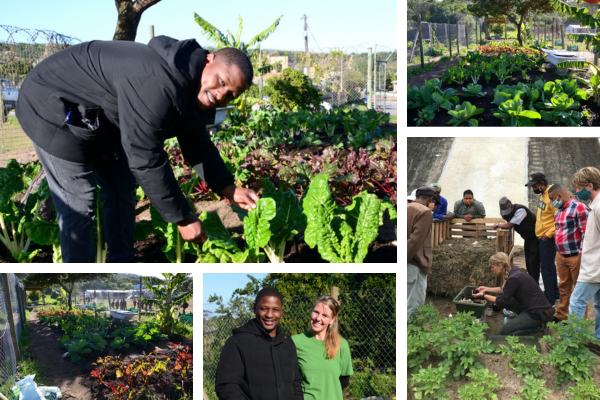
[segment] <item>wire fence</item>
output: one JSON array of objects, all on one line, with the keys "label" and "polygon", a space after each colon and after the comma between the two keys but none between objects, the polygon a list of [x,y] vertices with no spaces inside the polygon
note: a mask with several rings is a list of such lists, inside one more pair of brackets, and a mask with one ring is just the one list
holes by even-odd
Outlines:
[{"label": "wire fence", "polygon": [[11,158],[19,159],[23,150],[32,148],[31,141],[23,131],[15,115],[15,110],[19,88],[27,74],[35,65],[52,54],[81,41],[77,39],[48,30],[26,29],[5,25],[0,25],[0,75],[2,87],[2,95],[0,99],[0,161],[5,161]]},{"label": "wire fence", "polygon": [[[12,313],[17,340],[20,338],[24,322],[22,316],[25,312],[25,307],[23,300],[24,287],[11,272],[7,274],[0,274],[0,393],[9,393],[10,389],[15,383],[17,371],[16,350],[13,345],[11,329],[8,317],[8,310],[7,303],[9,302],[12,308]],[[4,292],[4,280],[6,276],[9,293]]]},{"label": "wire fence", "polygon": [[[341,305],[339,317],[340,334],[348,341],[351,351],[354,373],[350,380],[350,385],[344,391],[344,400],[356,400],[374,396],[388,399],[396,395],[396,292],[395,287],[369,290],[340,292],[337,297]],[[214,303],[204,303],[203,320],[203,367],[204,389],[211,400],[216,400],[215,387],[216,371],[222,349],[226,341],[231,335],[232,329],[242,326],[254,317],[251,308],[252,298],[236,302],[238,306],[235,311],[219,309]],[[302,295],[284,298],[283,313],[280,324],[287,335],[295,335],[310,330],[309,320],[311,311],[315,301],[322,295],[330,295],[324,294]]]}]

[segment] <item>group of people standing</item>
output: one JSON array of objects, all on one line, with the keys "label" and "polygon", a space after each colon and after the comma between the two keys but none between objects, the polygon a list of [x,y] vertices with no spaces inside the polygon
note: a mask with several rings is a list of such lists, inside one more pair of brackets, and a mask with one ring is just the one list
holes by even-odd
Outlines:
[{"label": "group of people standing", "polygon": [[[501,334],[516,335],[534,331],[545,326],[545,322],[567,322],[570,314],[583,319],[588,302],[593,298],[596,318],[595,335],[600,344],[600,204],[600,171],[594,167],[580,168],[572,177],[571,184],[575,189],[575,196],[562,184],[550,184],[544,173],[534,172],[525,186],[539,196],[535,214],[524,205],[514,203],[505,196],[499,200],[500,214],[506,222],[494,225],[494,229],[514,229],[523,238],[527,273],[510,263],[509,257],[504,253],[496,253],[489,260],[491,268],[501,285],[495,287],[481,286],[474,296],[484,298],[498,306],[515,312],[518,316],[502,327]],[[444,199],[440,196],[441,188],[437,183],[417,189],[409,199],[408,210],[408,318],[414,313],[417,306],[424,304],[427,275],[431,273],[432,254],[430,232],[433,219],[463,218],[469,222],[472,218],[485,218],[485,210],[482,204],[474,200],[471,191],[465,191],[462,202],[456,202],[454,215],[443,209]],[[600,355],[600,345],[590,342],[587,347]],[[543,292],[539,285],[540,273],[543,284]],[[582,203],[589,200],[589,205]]]},{"label": "group of people standing", "polygon": [[232,335],[226,342],[222,350],[217,368],[215,390],[220,400],[246,399],[253,400],[343,400],[342,390],[349,385],[349,380],[353,372],[349,344],[341,335],[338,330],[340,306],[337,300],[329,296],[320,297],[313,306],[310,316],[310,329],[304,332],[291,337],[287,335],[279,324],[283,314],[283,297],[275,288],[264,288],[258,292],[253,306],[256,317],[241,327],[234,329]]}]

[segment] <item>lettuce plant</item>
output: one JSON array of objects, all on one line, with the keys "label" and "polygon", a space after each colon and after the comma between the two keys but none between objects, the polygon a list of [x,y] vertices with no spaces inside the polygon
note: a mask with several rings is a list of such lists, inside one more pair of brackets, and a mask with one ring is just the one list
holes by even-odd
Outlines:
[{"label": "lettuce plant", "polygon": [[307,220],[307,226],[305,232],[305,241],[313,249],[316,245],[320,254],[324,260],[332,262],[362,262],[367,254],[369,244],[375,240],[378,234],[378,227],[383,224],[383,213],[382,202],[376,196],[365,191],[353,197],[353,203],[345,208],[337,207],[332,199],[328,183],[329,175],[325,174],[319,174],[313,179],[305,196],[302,201],[303,213]]},{"label": "lettuce plant", "polygon": [[476,115],[483,113],[485,109],[474,107],[470,102],[466,101],[461,105],[456,105],[454,110],[450,110],[448,113],[453,117],[447,124],[451,124],[455,127],[462,124],[466,124],[469,126],[478,126],[477,120],[470,118]]},{"label": "lettuce plant", "polygon": [[482,85],[480,85],[473,83],[469,83],[466,88],[464,87],[462,88],[464,97],[469,97],[474,96],[479,97],[483,97],[488,93],[486,92],[481,92],[482,88]]}]

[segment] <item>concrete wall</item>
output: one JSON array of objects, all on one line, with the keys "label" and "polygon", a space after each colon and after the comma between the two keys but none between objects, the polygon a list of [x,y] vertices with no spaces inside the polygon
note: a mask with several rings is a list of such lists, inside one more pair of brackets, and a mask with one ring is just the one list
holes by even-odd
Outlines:
[{"label": "concrete wall", "polygon": [[409,194],[418,187],[439,181],[441,175],[444,167],[449,157],[450,150],[455,138],[425,137],[409,137],[407,140],[407,194]]}]

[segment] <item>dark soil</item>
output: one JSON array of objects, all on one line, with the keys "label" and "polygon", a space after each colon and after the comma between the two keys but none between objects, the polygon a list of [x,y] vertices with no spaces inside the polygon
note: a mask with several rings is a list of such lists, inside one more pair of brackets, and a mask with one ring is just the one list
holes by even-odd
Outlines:
[{"label": "dark soil", "polygon": [[[504,126],[501,120],[493,115],[491,110],[498,107],[492,103],[494,96],[494,89],[501,83],[494,74],[489,83],[485,80],[483,74],[478,83],[483,86],[482,91],[488,93],[482,97],[464,97],[462,88],[472,81],[467,79],[463,84],[442,84],[442,90],[452,88],[459,99],[459,104],[468,101],[478,108],[483,108],[484,112],[474,117],[477,121],[479,126]],[[528,71],[529,80],[525,80],[520,73],[513,72],[512,77],[504,81],[504,85],[515,85],[519,82],[532,83],[539,77],[544,81],[553,81],[557,79],[566,79],[565,77],[558,74],[556,69],[549,69],[549,64],[544,64],[545,71]],[[589,99],[585,101],[578,101],[581,105],[581,111],[586,110],[590,113],[590,117],[582,117],[583,122],[582,126],[595,126],[600,125],[600,107],[594,103],[593,99]],[[409,79],[409,84],[412,80],[418,88],[423,85],[423,79],[429,80],[435,78],[442,79],[442,71],[447,71],[445,67],[436,67],[424,74]],[[451,126],[446,123],[453,118],[447,111],[442,109],[436,113],[435,118],[426,126]],[[415,118],[418,118],[419,109],[407,109],[407,126],[416,126]],[[534,121],[535,125],[544,127],[553,126],[558,126],[554,122],[550,122],[540,119]]]},{"label": "dark soil", "polygon": [[[108,346],[102,353],[94,352],[75,363],[71,362],[69,358],[63,359],[62,357],[65,351],[61,346],[59,341],[62,336],[62,332],[59,328],[46,326],[37,320],[37,314],[31,314],[28,325],[32,344],[28,351],[40,364],[45,370],[48,381],[42,383],[59,387],[65,400],[72,399],[80,400],[103,399],[108,399],[105,395],[108,389],[104,388],[104,394],[100,392],[95,380],[90,376],[90,372],[95,368],[92,364],[100,357],[121,355],[123,360],[131,360],[158,349],[158,353],[170,356],[174,354],[167,346],[168,341],[190,347],[190,351],[193,352],[193,341],[178,335],[173,335],[166,341],[153,342],[145,349],[133,345],[128,349],[117,351],[112,349]],[[96,395],[92,393],[100,393]]]}]

